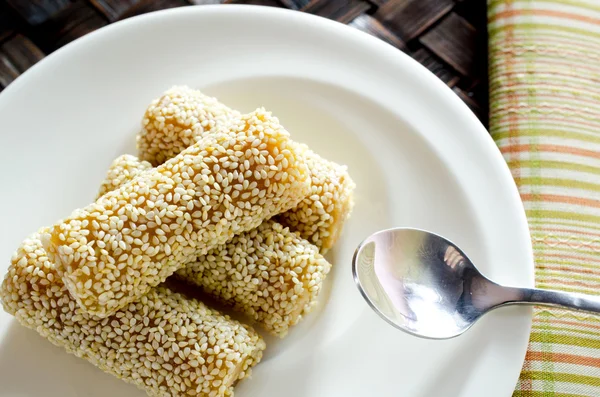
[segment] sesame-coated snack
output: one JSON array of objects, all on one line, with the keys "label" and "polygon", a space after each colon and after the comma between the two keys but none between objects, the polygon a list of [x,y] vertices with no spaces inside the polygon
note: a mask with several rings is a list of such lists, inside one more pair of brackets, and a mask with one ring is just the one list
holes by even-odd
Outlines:
[{"label": "sesame-coated snack", "polygon": [[271,220],[265,222],[255,229],[235,236],[231,241],[212,250],[178,271],[176,275],[187,282],[200,286],[207,293],[252,318],[260,325],[272,334],[281,337],[286,335],[290,327],[298,323],[302,316],[310,311],[316,303],[324,279],[332,266],[318,252],[317,247],[302,239],[280,224]]},{"label": "sesame-coated snack", "polygon": [[89,313],[105,317],[139,298],[174,272],[201,255],[231,239],[234,235],[256,228],[262,221],[296,206],[310,192],[310,177],[304,158],[305,148],[292,142],[287,131],[268,113],[260,109],[244,116],[225,130],[207,135],[172,159],[100,198],[95,203],[76,211],[67,219],[58,223],[41,236],[44,247],[77,304]]},{"label": "sesame-coated snack", "polygon": [[344,223],[349,217],[354,206],[353,195],[355,184],[349,175],[346,167],[322,158],[317,154],[307,149],[305,158],[310,171],[311,181],[311,192],[295,207],[277,216],[277,221],[288,227],[300,236],[320,248],[320,252],[324,254],[333,246],[340,236]]},{"label": "sesame-coated snack", "polygon": [[39,231],[24,241],[14,255],[0,290],[0,298],[5,311],[15,316],[21,324],[36,331],[56,345],[63,347],[69,352],[87,360],[104,371],[135,385],[152,396],[171,397],[195,396],[210,397],[232,396],[235,382],[249,376],[252,367],[260,361],[266,344],[253,329],[213,310],[196,300],[186,298],[162,285],[152,289],[145,296],[108,317],[102,318],[85,313],[71,297],[42,246]]},{"label": "sesame-coated snack", "polygon": [[[329,271],[331,266],[321,255],[316,247],[273,220],[267,220],[255,229],[240,234],[225,244],[218,246],[176,272],[177,277],[193,285],[199,286],[208,294],[251,318],[271,333],[281,337],[285,336],[289,328],[295,324],[314,307],[325,277]],[[117,187],[147,170],[149,163],[138,160],[135,156],[125,155],[115,159],[108,171],[104,185]]]},{"label": "sesame-coated snack", "polygon": [[[230,109],[215,99],[184,86],[176,86],[167,91],[159,98],[153,101],[146,111],[143,121],[143,127],[137,138],[140,159],[149,161],[155,165],[172,157],[197,140],[213,133],[220,127],[236,121],[239,117],[239,113]],[[333,246],[340,234],[344,223],[351,213],[353,206],[353,193],[355,186],[345,167],[324,159],[308,150],[308,159],[312,185],[311,194],[292,210],[278,217],[278,221],[320,248],[323,255]]]},{"label": "sesame-coated snack", "polygon": [[143,121],[143,128],[137,136],[137,142],[140,160],[147,161],[156,166],[175,156],[188,147],[196,143],[198,139],[205,135],[216,131],[230,123],[230,119],[240,119],[242,114],[229,108],[215,99],[200,92],[184,86],[176,86],[165,92],[161,97],[154,100],[147,109]]}]

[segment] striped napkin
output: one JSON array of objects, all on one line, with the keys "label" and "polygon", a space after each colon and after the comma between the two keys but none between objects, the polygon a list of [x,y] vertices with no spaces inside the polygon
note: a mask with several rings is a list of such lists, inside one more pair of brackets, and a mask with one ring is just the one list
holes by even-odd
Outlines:
[{"label": "striped napkin", "polygon": [[[490,73],[491,132],[509,165],[522,197],[530,226],[535,257],[537,287],[600,295],[600,0],[488,0],[488,14]],[[600,396],[600,316],[583,314],[548,308],[536,308],[527,355],[514,396],[558,396],[563,397]]]}]

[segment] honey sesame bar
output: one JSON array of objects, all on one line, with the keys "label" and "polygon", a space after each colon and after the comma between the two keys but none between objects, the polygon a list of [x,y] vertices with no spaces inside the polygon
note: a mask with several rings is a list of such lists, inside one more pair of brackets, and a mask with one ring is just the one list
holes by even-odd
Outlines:
[{"label": "honey sesame bar", "polygon": [[320,252],[324,254],[331,249],[340,236],[345,222],[349,217],[354,205],[353,194],[355,184],[348,173],[347,167],[325,159],[307,148],[305,159],[309,168],[311,180],[311,192],[295,207],[277,216],[276,220],[289,228],[303,238],[320,248]]},{"label": "honey sesame bar", "polygon": [[237,111],[231,109],[214,98],[208,96],[197,90],[193,90],[184,86],[176,86],[152,102],[147,109],[143,121],[144,127],[141,133],[137,135],[137,142],[140,160],[149,162],[154,166],[158,166],[198,141],[201,136],[214,132],[227,125],[233,119],[241,119],[241,114]]},{"label": "honey sesame bar", "polygon": [[331,267],[319,252],[317,248],[277,222],[269,220],[252,230],[235,236],[231,241],[212,250],[178,271],[175,275],[187,282],[199,286],[206,292],[234,309],[254,319],[258,324],[271,333],[280,337],[285,336],[290,328],[312,309],[322,288],[323,282]]},{"label": "honey sesame bar", "polygon": [[[142,123],[143,127],[137,136],[139,156],[141,160],[147,160],[156,165],[172,157],[197,140],[212,133],[219,127],[235,121],[240,117],[238,112],[232,110],[216,100],[186,86],[175,86],[153,101],[146,110]],[[333,246],[340,234],[343,226],[353,208],[353,192],[356,186],[349,175],[346,167],[324,159],[309,150],[309,156],[312,187],[311,194],[292,210],[278,217],[278,221],[320,248],[323,255]]]},{"label": "honey sesame bar", "polygon": [[[218,246],[177,272],[177,277],[190,284],[199,286],[207,293],[225,304],[255,320],[258,324],[271,333],[280,337],[285,336],[289,328],[297,323],[315,305],[325,277],[329,271],[331,266],[319,253],[316,247],[273,220],[264,221],[258,228],[240,234],[225,244]],[[115,188],[141,174],[148,169],[149,163],[130,155],[123,155],[114,160],[102,185]]]},{"label": "honey sesame bar", "polygon": [[106,194],[85,208],[76,210],[70,217],[53,226],[41,236],[44,247],[77,304],[90,314],[106,317],[142,296],[173,273],[209,250],[229,240],[235,235],[256,228],[262,221],[296,206],[310,192],[310,177],[304,158],[304,148],[290,140],[288,132],[279,124],[278,120],[262,109],[258,109],[218,132],[207,135],[172,159],[113,191]]},{"label": "honey sesame bar", "polygon": [[209,397],[233,396],[233,384],[249,376],[252,367],[260,361],[265,344],[261,337],[251,328],[213,310],[196,300],[186,298],[163,285],[154,288],[142,298],[104,319],[85,313],[71,297],[40,242],[41,230],[25,240],[14,255],[0,290],[0,299],[5,310],[16,317],[21,324],[36,331],[56,345],[64,348],[70,353],[87,360],[102,370],[144,390],[151,396],[170,397],[196,396]]}]

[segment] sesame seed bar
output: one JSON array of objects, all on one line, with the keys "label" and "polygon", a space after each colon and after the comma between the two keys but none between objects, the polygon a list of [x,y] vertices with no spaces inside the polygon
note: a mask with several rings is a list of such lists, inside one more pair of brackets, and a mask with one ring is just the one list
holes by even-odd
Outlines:
[{"label": "sesame seed bar", "polygon": [[140,160],[150,162],[153,166],[157,166],[169,159],[174,157],[182,151],[197,142],[200,137],[208,133],[212,133],[229,124],[231,119],[241,119],[241,113],[231,109],[214,98],[208,96],[197,90],[193,90],[184,86],[175,86],[150,104],[143,119],[143,128],[137,136],[137,142]]},{"label": "sesame seed bar", "polygon": [[304,158],[304,148],[289,140],[289,135],[276,118],[259,108],[222,131],[207,135],[172,159],[113,191],[106,194],[85,208],[76,210],[69,218],[55,225],[42,235],[42,243],[74,299],[88,313],[105,317],[139,298],[187,263],[230,239],[235,235],[256,228],[262,221],[296,206],[310,192],[310,177]]},{"label": "sesame seed bar", "polygon": [[285,336],[289,328],[297,323],[315,305],[325,277],[328,273],[331,266],[318,251],[317,247],[302,239],[280,224],[271,220],[265,222],[255,229],[236,236],[229,242],[202,255],[194,262],[179,270],[175,275],[187,282],[199,286],[207,293],[253,319],[266,330],[279,337]]},{"label": "sesame seed bar", "polygon": [[151,396],[172,397],[188,396],[221,397],[233,395],[233,384],[249,376],[252,367],[260,361],[265,344],[261,337],[251,328],[213,310],[196,300],[186,298],[162,285],[154,288],[142,298],[104,319],[85,313],[72,298],[42,246],[39,231],[25,240],[14,255],[0,290],[0,298],[5,311],[15,316],[21,324],[36,331],[56,345],[64,347],[68,352],[87,360],[104,371],[137,386]]},{"label": "sesame seed bar", "polygon": [[[142,122],[143,126],[137,137],[139,157],[156,165],[177,154],[186,147],[201,138],[214,132],[218,127],[239,119],[239,113],[230,109],[213,98],[208,97],[199,91],[183,86],[176,86],[167,91],[159,98],[153,101],[146,111]],[[355,186],[345,167],[324,159],[308,150],[308,158],[312,184],[311,193],[293,210],[281,215],[278,219],[282,224],[319,247],[323,255],[334,245],[340,234],[344,223],[351,213],[353,206],[353,193]]]},{"label": "sesame seed bar", "polygon": [[300,236],[320,248],[320,252],[324,254],[331,249],[340,236],[344,224],[351,214],[354,205],[353,196],[355,184],[348,173],[347,167],[325,159],[307,148],[305,159],[309,168],[311,177],[311,192],[295,207],[277,216],[277,221],[288,227]]},{"label": "sesame seed bar", "polygon": [[[270,333],[280,337],[285,336],[291,326],[295,325],[315,305],[325,277],[332,266],[325,260],[316,247],[273,220],[267,220],[255,229],[240,234],[225,244],[211,250],[175,273],[177,277],[190,284],[199,286],[208,294],[251,318]],[[142,161],[131,155],[122,155],[115,160],[108,171],[103,186],[117,187],[147,170],[149,163]]]}]

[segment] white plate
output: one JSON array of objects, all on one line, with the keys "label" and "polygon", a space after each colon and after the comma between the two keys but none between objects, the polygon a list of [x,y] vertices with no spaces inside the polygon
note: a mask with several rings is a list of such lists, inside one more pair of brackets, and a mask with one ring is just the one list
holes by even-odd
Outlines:
[{"label": "white plate", "polygon": [[[509,396],[514,388],[524,356],[530,328],[530,311],[522,308],[506,308],[489,315],[459,339],[437,342],[417,339],[392,328],[369,309],[354,286],[350,269],[351,257],[357,244],[372,232],[394,226],[411,226],[434,230],[456,241],[488,276],[505,283],[523,286],[533,285],[533,264],[526,219],[513,180],[497,148],[476,118],[446,86],[409,57],[378,40],[346,26],[304,14],[268,8],[236,6],[202,6],[150,14],[120,22],[89,35],[52,54],[15,81],[0,96],[1,197],[0,270],[4,271],[9,257],[22,239],[40,226],[51,223],[92,199],[111,159],[124,152],[135,153],[134,138],[147,103],[173,84],[186,84],[198,88],[245,112],[262,105],[276,113],[296,140],[304,141],[325,157],[347,164],[357,185],[355,211],[331,258],[335,266],[319,310],[308,317],[286,340],[271,342],[264,361],[255,369],[253,379],[239,384],[237,397],[462,396]],[[140,396],[144,394],[55,347],[2,312],[0,324],[0,396]]]}]

